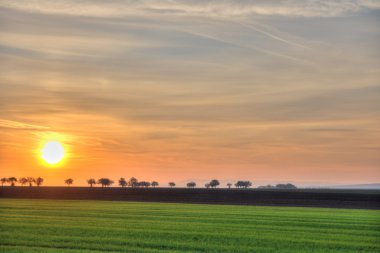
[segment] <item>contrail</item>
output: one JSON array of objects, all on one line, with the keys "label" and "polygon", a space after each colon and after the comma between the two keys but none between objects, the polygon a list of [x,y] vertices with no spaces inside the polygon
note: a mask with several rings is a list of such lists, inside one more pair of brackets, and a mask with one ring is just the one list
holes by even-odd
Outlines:
[{"label": "contrail", "polygon": [[244,45],[240,43],[232,42],[218,37],[211,35],[197,32],[182,30],[180,31],[186,32],[193,35],[202,37],[221,42],[227,44],[242,48],[251,49],[249,50],[254,50],[267,54],[274,56],[291,60],[298,62],[306,63],[308,64],[312,64],[312,62],[294,57],[284,54],[279,53],[261,48],[254,45]]},{"label": "contrail", "polygon": [[301,44],[291,41],[285,39],[273,34],[258,28],[252,24],[248,23],[238,22],[235,23],[241,24],[240,25],[258,32],[268,36],[269,37],[274,39],[285,43],[289,45],[290,45],[307,49],[311,49],[311,48]]}]

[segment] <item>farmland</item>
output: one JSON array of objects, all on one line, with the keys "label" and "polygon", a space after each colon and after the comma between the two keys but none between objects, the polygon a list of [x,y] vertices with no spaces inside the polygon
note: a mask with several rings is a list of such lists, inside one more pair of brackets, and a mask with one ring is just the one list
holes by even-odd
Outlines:
[{"label": "farmland", "polygon": [[346,252],[380,252],[380,211],[375,210],[317,208],[220,205],[112,201],[12,199],[1,198],[0,203],[0,252],[65,252],[69,253],[90,252],[94,253],[101,252]]},{"label": "farmland", "polygon": [[376,209],[380,209],[380,190],[348,190],[320,189],[275,190],[259,189],[206,189],[198,188],[194,189],[178,188],[124,188],[118,187],[102,188],[98,187],[94,188],[86,187],[0,187],[0,197],[6,198],[41,199],[76,200],[107,200],[130,201],[168,202],[181,203],[231,204],[246,205],[283,206],[318,207],[345,208]]}]

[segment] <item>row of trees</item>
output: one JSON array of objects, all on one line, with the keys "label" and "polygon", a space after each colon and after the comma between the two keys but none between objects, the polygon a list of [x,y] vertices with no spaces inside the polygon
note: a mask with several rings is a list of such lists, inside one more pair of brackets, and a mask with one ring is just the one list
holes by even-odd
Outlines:
[{"label": "row of trees", "polygon": [[[234,184],[236,188],[248,188],[252,186],[252,182],[250,181],[243,181],[239,180]],[[208,183],[205,184],[205,187],[208,188],[215,188],[220,185],[220,182],[218,180],[214,179],[215,180],[212,180]],[[226,184],[228,188],[231,188],[232,184],[233,183],[228,183]]]},{"label": "row of trees", "polygon": [[[156,181],[148,182],[150,181],[137,181],[139,180],[133,177],[128,180],[128,181],[124,178],[123,177],[118,180],[118,185],[122,187],[156,187],[160,184]],[[96,180],[92,178],[87,180],[87,182],[92,188],[95,184],[99,184],[103,187],[108,187],[115,183],[114,182],[114,181],[110,179],[106,178],[102,178],[96,181]],[[253,185],[250,181],[238,181],[235,185],[236,188],[248,188]],[[206,188],[215,188],[220,185],[220,182],[216,179],[214,179],[207,183],[205,185]],[[187,183],[187,187],[190,188],[194,188],[196,187],[196,183],[192,181],[192,182]],[[74,181],[71,179],[66,179],[65,184],[71,185]],[[169,182],[168,185],[172,188],[176,186],[175,182]],[[232,185],[233,184],[229,183],[227,185],[230,189]]]},{"label": "row of trees", "polygon": [[[102,186],[103,187],[108,187],[115,183],[114,182],[114,181],[110,179],[106,178],[101,178],[97,180],[96,180],[92,178],[90,179],[88,179],[87,182],[90,186],[91,187],[93,187],[93,185],[98,184]],[[74,182],[75,181],[71,178],[65,179],[65,184],[67,184],[69,186],[73,184]]]},{"label": "row of trees", "polygon": [[238,188],[248,188],[253,185],[252,184],[250,181],[237,181],[239,182],[235,183],[235,187]]},{"label": "row of trees", "polygon": [[[41,185],[44,181],[44,179],[40,177],[35,178],[31,177],[22,177],[18,179],[14,177],[4,178],[6,177],[0,179],[1,185],[7,184],[7,183],[14,187],[17,182],[23,186],[28,184],[31,188],[34,183],[37,187]],[[148,182],[150,181],[138,181],[138,178],[133,177],[128,180],[122,177],[118,181],[118,185],[122,187],[133,187],[131,188],[140,187],[156,187],[160,184],[156,181]],[[109,187],[115,183],[114,181],[108,178],[101,178],[97,180],[92,178],[87,180],[87,183],[92,187],[97,184],[103,188],[105,187]],[[257,188],[274,189],[296,189],[297,187],[292,184],[278,184],[274,186],[272,185],[261,186]],[[243,181],[239,180],[233,185],[237,188],[248,188],[252,186],[251,181]],[[215,188],[221,184],[217,179],[214,179],[204,185],[207,188]],[[74,180],[72,178],[64,179],[64,183],[69,186],[73,184]],[[187,183],[187,188],[194,188],[198,185],[194,181]],[[168,185],[172,188],[176,186],[175,182],[169,182]],[[232,184],[227,182],[227,187],[231,188]]]},{"label": "row of trees", "polygon": [[159,186],[159,183],[156,181],[148,182],[150,181],[138,181],[138,179],[133,177],[128,180],[128,182],[124,177],[120,178],[118,182],[119,186],[124,187],[155,187]]},{"label": "row of trees", "polygon": [[15,186],[16,182],[23,186],[28,184],[30,187],[34,184],[37,186],[41,186],[44,180],[44,179],[40,177],[35,178],[31,177],[22,177],[18,179],[16,177],[12,177],[6,178],[4,177],[0,179],[1,185],[4,186],[4,184],[8,183],[12,186]]},{"label": "row of trees", "polygon": [[[156,181],[151,181],[153,182],[145,181],[139,181],[135,178],[133,177],[128,180],[128,181],[124,178],[123,177],[118,180],[118,185],[122,187],[156,187],[160,184]],[[98,184],[102,186],[103,187],[108,187],[115,183],[114,182],[114,181],[108,178],[101,178],[96,181],[96,180],[92,178],[87,180],[87,183],[92,187],[96,184]]]},{"label": "row of trees", "polygon": [[[15,183],[18,182],[22,185],[29,184],[30,188],[35,183],[38,187],[43,183],[44,179],[40,177],[36,178],[30,177],[23,177],[18,179],[14,177],[8,178],[1,178],[1,182],[2,186],[7,183],[11,183],[11,186],[15,186]],[[148,182],[150,181],[138,181],[138,179],[133,177],[128,180],[128,181],[123,177],[118,180],[118,185],[122,187],[156,187],[160,184],[156,181]],[[92,187],[97,184],[103,187],[108,187],[114,184],[114,181],[108,178],[101,178],[97,180],[92,178],[87,180],[87,183]],[[252,185],[250,181],[239,181],[234,185],[238,188],[242,187],[247,188]],[[220,185],[220,181],[214,179],[205,185],[206,188],[215,188]],[[64,179],[64,183],[69,186],[73,184],[74,180],[72,178]],[[196,182],[190,182],[186,184],[188,188],[196,188]],[[172,188],[177,185],[173,182],[169,182],[168,185]],[[226,185],[231,189],[231,182]]]}]

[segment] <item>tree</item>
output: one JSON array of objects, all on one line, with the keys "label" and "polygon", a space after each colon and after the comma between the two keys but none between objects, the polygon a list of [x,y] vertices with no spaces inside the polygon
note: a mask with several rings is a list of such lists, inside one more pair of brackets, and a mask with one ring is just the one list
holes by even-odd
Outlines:
[{"label": "tree", "polygon": [[205,186],[207,189],[210,188],[210,184],[208,183],[206,183]]},{"label": "tree", "polygon": [[72,183],[73,185],[74,180],[70,178],[69,178],[64,181],[66,185],[67,184],[69,187]]},{"label": "tree", "polygon": [[35,183],[35,179],[32,177],[27,177],[27,182],[29,185],[29,187],[32,187],[33,183]]},{"label": "tree", "polygon": [[107,178],[100,178],[97,183],[102,185],[102,188],[107,187],[108,187],[114,183],[115,182]]},{"label": "tree", "polygon": [[240,187],[243,188],[248,188],[253,184],[249,181],[238,181],[237,184],[240,189]]},{"label": "tree", "polygon": [[126,182],[125,178],[120,178],[118,182],[121,187],[123,187],[127,186],[127,180]]},{"label": "tree", "polygon": [[188,184],[187,182],[187,187],[190,188],[194,188],[196,185],[196,183],[194,182],[189,182]]},{"label": "tree", "polygon": [[10,183],[11,183],[12,188],[14,185],[15,187],[15,182],[17,182],[17,178],[13,177],[11,177],[6,180]]},{"label": "tree", "polygon": [[92,188],[95,183],[96,185],[96,180],[92,178],[90,179],[88,179],[87,182],[90,186]]},{"label": "tree", "polygon": [[136,185],[143,187],[148,187],[152,184],[151,183],[146,181],[142,181],[140,182]]},{"label": "tree", "polygon": [[128,182],[128,186],[131,187],[136,187],[138,182],[138,180],[136,178],[132,177]]},{"label": "tree", "polygon": [[35,179],[35,182],[38,188],[40,185],[42,185],[42,184],[44,180],[43,178],[39,177]]},{"label": "tree", "polygon": [[210,187],[215,188],[219,185],[220,185],[220,182],[218,180],[214,179],[212,180],[211,180],[210,184],[209,182]]},{"label": "tree", "polygon": [[18,182],[23,186],[27,184],[28,183],[28,179],[26,177],[23,177],[19,178]]},{"label": "tree", "polygon": [[177,185],[173,182],[169,182],[168,185],[172,188],[176,186]]},{"label": "tree", "polygon": [[250,181],[245,181],[239,180],[236,184],[235,182],[235,186],[238,188],[248,188],[253,185],[252,184]]},{"label": "tree", "polygon": [[134,183],[134,187],[147,187],[151,186],[151,183],[146,181],[142,181]]},{"label": "tree", "polygon": [[156,187],[160,184],[156,181],[152,181],[151,185],[152,187]]},{"label": "tree", "polygon": [[3,188],[4,185],[5,184],[8,182],[8,179],[4,177],[5,178],[1,178],[0,181]]},{"label": "tree", "polygon": [[228,188],[230,189],[232,185],[231,183],[227,183]]}]

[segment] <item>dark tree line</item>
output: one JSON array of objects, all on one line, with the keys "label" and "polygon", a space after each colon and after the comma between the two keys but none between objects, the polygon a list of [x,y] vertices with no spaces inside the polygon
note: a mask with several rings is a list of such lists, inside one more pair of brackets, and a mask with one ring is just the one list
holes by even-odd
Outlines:
[{"label": "dark tree line", "polygon": [[[156,181],[151,181],[153,182],[145,181],[138,181],[138,179],[134,177],[130,178],[128,181],[123,177],[121,177],[118,181],[118,185],[124,188],[125,187],[129,187],[133,188],[138,187],[156,187],[160,184]],[[96,184],[101,185],[104,189],[104,187],[108,187],[115,183],[114,182],[114,181],[108,178],[101,178],[96,181],[96,180],[92,178],[87,180],[87,182],[90,186],[91,187]]]},{"label": "dark tree line", "polygon": [[[4,177],[0,179],[1,186],[4,186],[6,184],[10,184],[10,186],[15,186],[16,182],[23,186],[28,184],[31,188],[33,185],[40,186],[44,183],[44,179],[40,177],[35,178],[31,177],[22,177],[18,179],[16,177],[12,177],[6,178]],[[118,185],[122,187],[129,187],[133,188],[140,187],[146,188],[151,187],[156,187],[160,184],[156,181],[139,181],[136,177],[131,177],[128,181],[122,177],[118,181]],[[114,181],[108,178],[101,178],[97,180],[91,178],[86,181],[92,187],[97,184],[103,188],[105,187],[109,187],[115,183]],[[289,183],[287,184],[282,184],[272,185],[260,186],[257,188],[266,189],[298,189],[295,185]],[[250,181],[238,180],[234,185],[237,188],[248,188],[252,186],[252,182]],[[205,184],[205,188],[217,188],[220,184],[219,180],[214,179],[209,182]],[[74,182],[73,178],[68,178],[63,181],[69,188]],[[189,188],[194,188],[198,185],[192,181],[185,184]],[[176,182],[169,182],[168,185],[171,189],[176,186]],[[234,184],[228,183],[225,185],[229,188]]]},{"label": "dark tree line", "polygon": [[238,188],[248,188],[253,185],[252,184],[250,181],[249,181],[238,181],[235,183],[235,187]]},{"label": "dark tree line", "polygon": [[[148,182],[150,181],[138,181],[138,179],[134,177],[131,178],[127,181],[125,178],[121,177],[118,181],[118,185],[122,187],[129,187],[133,188],[138,187],[156,187],[160,184],[156,181]],[[87,182],[90,186],[91,187],[93,187],[93,185],[98,184],[102,186],[103,187],[107,187],[113,184],[115,182],[107,178],[102,178],[97,181],[94,179],[88,179]],[[249,181],[239,181],[234,185],[238,188],[249,188],[253,184]],[[207,183],[205,185],[206,188],[215,188],[220,185],[220,184],[219,180],[215,179],[214,179]],[[196,183],[192,181],[193,182],[189,182],[185,185],[189,188],[195,188],[197,184]],[[168,185],[171,188],[175,187],[177,183],[173,182],[169,182]],[[232,185],[233,184],[229,183],[227,185],[230,189]]]},{"label": "dark tree line", "polygon": [[15,186],[15,185],[18,181],[18,183],[23,186],[28,184],[31,188],[32,187],[34,183],[37,187],[41,186],[44,180],[43,178],[39,177],[35,178],[31,177],[22,177],[18,179],[16,177],[12,177],[6,178],[4,177],[0,179],[1,185],[3,186],[8,183],[11,185],[9,186]]}]

